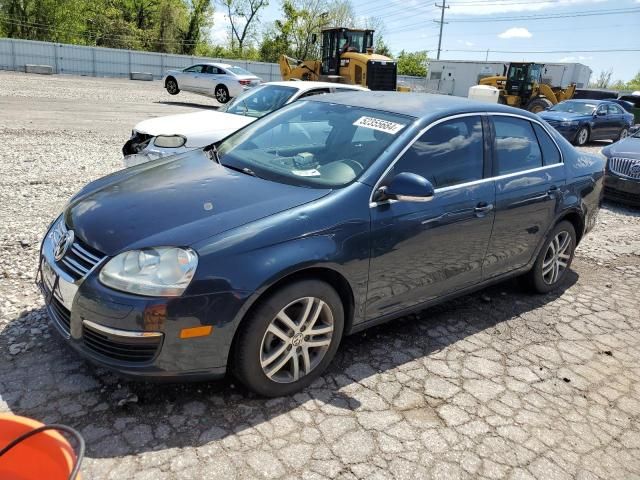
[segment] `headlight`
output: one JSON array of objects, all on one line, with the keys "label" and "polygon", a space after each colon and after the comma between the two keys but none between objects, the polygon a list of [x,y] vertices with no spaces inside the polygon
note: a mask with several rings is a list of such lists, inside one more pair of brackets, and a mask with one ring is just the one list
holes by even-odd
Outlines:
[{"label": "headlight", "polygon": [[105,285],[112,288],[130,293],[151,296],[180,296],[189,284],[194,275],[199,260],[194,250],[171,247],[158,247],[130,251],[119,254],[108,262],[100,272],[99,279]]},{"label": "headlight", "polygon": [[559,125],[567,127],[572,126],[577,126],[579,122],[577,121],[563,121],[559,123],[561,124]]},{"label": "headlight", "polygon": [[179,135],[157,135],[154,140],[154,146],[162,148],[180,148],[186,144],[186,137]]}]

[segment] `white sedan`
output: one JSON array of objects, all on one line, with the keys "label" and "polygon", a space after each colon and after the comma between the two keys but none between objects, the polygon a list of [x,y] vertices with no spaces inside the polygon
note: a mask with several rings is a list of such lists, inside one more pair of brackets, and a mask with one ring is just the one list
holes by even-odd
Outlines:
[{"label": "white sedan", "polygon": [[160,117],[142,121],[134,127],[131,138],[123,145],[124,165],[128,167],[163,157],[181,153],[217,142],[255,120],[296,100],[314,95],[343,91],[363,91],[368,89],[359,86],[324,82],[298,81],[281,81],[266,83],[246,92],[218,110],[205,110],[197,112]]},{"label": "white sedan", "polygon": [[214,97],[220,103],[225,104],[232,98],[238,96],[246,90],[260,84],[262,80],[252,73],[239,67],[227,64],[211,63],[204,63],[191,66],[181,70],[169,70],[163,78],[164,85],[169,94],[176,95],[182,90]]}]

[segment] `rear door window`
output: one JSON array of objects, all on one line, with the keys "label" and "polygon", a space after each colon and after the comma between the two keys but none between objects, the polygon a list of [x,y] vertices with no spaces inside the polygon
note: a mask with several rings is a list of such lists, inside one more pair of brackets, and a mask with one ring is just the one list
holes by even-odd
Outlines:
[{"label": "rear door window", "polygon": [[531,123],[525,119],[503,116],[492,116],[495,133],[494,151],[495,151],[497,175],[503,175],[537,168],[543,166],[542,153]]},{"label": "rear door window", "polygon": [[533,122],[533,126],[541,148],[543,157],[543,164],[546,166],[556,164],[561,162],[561,156],[557,146],[546,131],[539,125]]},{"label": "rear door window", "polygon": [[184,72],[193,73],[201,73],[203,69],[203,65],[194,65],[184,70]]}]

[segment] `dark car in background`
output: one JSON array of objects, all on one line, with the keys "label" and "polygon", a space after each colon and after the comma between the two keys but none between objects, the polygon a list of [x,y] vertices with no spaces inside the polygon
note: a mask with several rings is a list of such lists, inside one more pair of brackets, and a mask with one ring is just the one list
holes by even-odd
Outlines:
[{"label": "dark car in background", "polygon": [[617,103],[606,100],[569,100],[558,103],[549,109],[537,114],[568,140],[576,145],[580,146],[595,140],[619,140],[627,136],[634,120],[632,114],[626,111]]},{"label": "dark car in background", "polygon": [[605,181],[605,197],[623,203],[635,206],[640,207],[640,130],[635,133],[620,141],[606,147],[601,151],[607,158]]},{"label": "dark car in background", "polygon": [[[39,278],[52,324],[73,348],[92,361],[127,375],[151,378],[212,378],[231,370],[248,388],[268,397],[289,394],[309,385],[330,364],[343,336],[515,276],[524,275],[535,292],[550,292],[564,281],[578,243],[594,225],[601,198],[605,162],[602,157],[579,152],[532,113],[501,105],[489,105],[449,96],[387,92],[361,92],[324,95],[301,100],[259,119],[215,145],[126,169],[88,184],[72,198],[46,234],[41,249]],[[290,137],[292,128],[306,134]]]}]

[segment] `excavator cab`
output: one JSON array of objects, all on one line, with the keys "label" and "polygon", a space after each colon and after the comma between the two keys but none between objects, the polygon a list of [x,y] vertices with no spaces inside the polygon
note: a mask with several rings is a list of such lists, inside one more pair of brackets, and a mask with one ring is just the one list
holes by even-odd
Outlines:
[{"label": "excavator cab", "polygon": [[373,49],[373,30],[353,30],[345,28],[334,28],[322,30],[322,48],[321,71],[321,75],[340,75],[339,70],[341,66],[341,55],[348,52],[352,52],[366,54],[368,49]]},{"label": "excavator cab", "polygon": [[508,70],[506,81],[506,94],[528,99],[537,85],[541,83],[543,65],[534,63],[511,63]]}]

